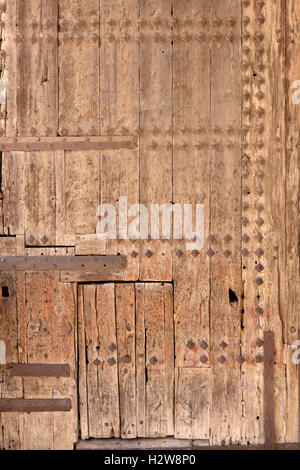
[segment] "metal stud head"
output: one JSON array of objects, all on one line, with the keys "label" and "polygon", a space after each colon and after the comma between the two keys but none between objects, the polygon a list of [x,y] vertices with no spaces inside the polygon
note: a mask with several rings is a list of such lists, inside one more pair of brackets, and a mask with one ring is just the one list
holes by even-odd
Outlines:
[{"label": "metal stud head", "polygon": [[111,343],[109,347],[109,349],[112,353],[113,352],[117,349],[115,344]]},{"label": "metal stud head", "polygon": [[129,355],[125,355],[123,359],[125,363],[130,363],[131,361],[131,356]]},{"label": "metal stud head", "polygon": [[220,343],[219,347],[224,350],[225,349],[226,349],[228,345],[227,344],[224,340]]},{"label": "metal stud head", "polygon": [[99,366],[100,362],[98,358],[97,357],[94,361],[94,365]]},{"label": "metal stud head", "polygon": [[258,248],[255,252],[255,253],[258,257],[262,257],[264,255],[264,251],[260,248]]},{"label": "metal stud head", "polygon": [[158,361],[156,357],[154,356],[150,359],[150,363],[153,365],[157,364]]},{"label": "metal stud head", "polygon": [[263,265],[259,264],[257,265],[256,265],[255,269],[257,270],[255,271],[262,272],[264,269]]},{"label": "metal stud head", "polygon": [[236,360],[242,365],[245,361],[245,360],[242,355],[239,355],[237,359]]},{"label": "metal stud head", "polygon": [[215,254],[215,252],[210,248],[207,252],[207,254],[209,257],[213,257]]},{"label": "metal stud head", "polygon": [[200,344],[200,347],[204,350],[206,350],[208,347],[208,343],[206,341],[202,340]]},{"label": "metal stud head", "polygon": [[188,349],[192,350],[195,346],[195,343],[191,340],[190,339],[187,343],[187,345]]},{"label": "metal stud head", "polygon": [[35,240],[35,237],[33,235],[29,235],[26,240],[27,240],[27,241],[30,245],[34,244]]},{"label": "metal stud head", "polygon": [[114,358],[110,358],[108,359],[108,363],[111,367],[112,366],[116,364],[116,362]]},{"label": "metal stud head", "polygon": [[43,242],[41,243],[45,245],[47,244],[49,240],[47,236],[45,235],[43,235],[40,239],[40,241]]},{"label": "metal stud head", "polygon": [[226,357],[222,355],[218,358],[218,361],[222,364],[224,364],[226,361]]},{"label": "metal stud head", "polygon": [[131,252],[131,257],[135,259],[136,258],[138,257],[138,252],[136,252],[135,250]]},{"label": "metal stud head", "polygon": [[176,254],[179,258],[183,256],[184,254],[182,250],[176,250]]},{"label": "metal stud head", "polygon": [[263,308],[262,308],[258,306],[255,310],[257,314],[262,315],[264,312]]},{"label": "metal stud head", "polygon": [[204,364],[208,362],[208,359],[206,355],[202,355],[200,358],[200,361]]},{"label": "metal stud head", "polygon": [[227,250],[224,251],[223,254],[225,257],[226,258],[230,257],[232,253],[231,251],[227,249]]},{"label": "metal stud head", "polygon": [[263,279],[261,278],[256,278],[254,282],[259,286],[263,284]]},{"label": "metal stud head", "polygon": [[223,239],[225,243],[229,243],[232,239],[231,235],[227,234],[228,235],[225,235]]}]

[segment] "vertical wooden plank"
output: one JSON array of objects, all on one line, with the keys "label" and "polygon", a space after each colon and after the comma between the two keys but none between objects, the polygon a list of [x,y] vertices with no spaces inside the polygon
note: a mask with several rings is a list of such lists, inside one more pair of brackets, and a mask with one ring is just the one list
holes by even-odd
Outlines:
[{"label": "vertical wooden plank", "polygon": [[119,437],[120,433],[119,401],[118,386],[117,355],[115,312],[115,289],[114,284],[105,284],[97,286],[84,286],[84,293],[85,338],[87,351],[87,385],[89,432],[90,437],[98,438]]},{"label": "vertical wooden plank", "polygon": [[[100,62],[99,47],[100,43],[99,34],[99,0],[85,0],[62,0],[59,2],[60,14],[59,52],[59,132],[60,136],[69,135],[99,135],[99,84]],[[99,202],[99,153],[95,151],[81,153],[75,152],[66,152],[64,164],[65,194],[65,214],[66,234],[71,235],[75,233],[96,233],[97,220],[96,213]]]},{"label": "vertical wooden plank", "polygon": [[76,300],[70,284],[60,284],[58,274],[34,274],[26,273],[26,299],[23,322],[26,323],[26,363],[69,363],[71,371],[71,378],[47,379],[23,378],[23,398],[72,398],[72,410],[69,414],[55,413],[34,413],[30,415],[23,414],[23,426],[24,430],[22,449],[71,449],[78,438],[77,431],[77,395],[75,381],[75,322]]},{"label": "vertical wooden plank", "polygon": [[79,412],[80,434],[82,440],[90,439],[89,430],[88,407],[88,393],[87,370],[87,355],[86,350],[85,327],[85,319],[84,296],[84,285],[78,285],[78,303],[77,307],[78,311],[78,382],[79,404]]},{"label": "vertical wooden plank", "polygon": [[274,450],[276,441],[275,440],[275,426],[274,415],[275,411],[274,390],[275,386],[274,379],[274,333],[270,331],[265,331],[264,334],[264,416],[265,438],[265,448],[268,450]]},{"label": "vertical wooden plank", "polygon": [[210,426],[215,425],[210,420],[211,388],[211,374],[210,369],[206,368],[177,368],[178,377],[176,377],[176,414],[177,438],[205,439],[209,439],[210,431]]},{"label": "vertical wooden plank", "polygon": [[[211,442],[216,445],[223,443],[232,444],[240,442],[242,409],[242,400],[240,382],[240,364],[237,360],[240,353],[241,329],[241,218],[241,151],[240,147],[241,117],[240,109],[241,103],[241,78],[240,69],[241,47],[241,3],[237,0],[225,0],[221,2],[213,2],[211,8],[213,36],[211,55],[211,118],[212,132],[216,135],[211,139],[212,151],[211,184],[211,208],[210,219],[212,239],[211,249],[214,254],[211,259],[211,319],[212,377],[212,393],[211,416],[212,429]],[[227,29],[233,38],[226,41]],[[231,24],[227,21],[231,17]]]},{"label": "vertical wooden plank", "polygon": [[129,439],[135,438],[137,433],[136,416],[136,391],[135,372],[136,368],[135,363],[135,305],[134,284],[116,284],[115,290],[116,300],[117,332],[118,369],[119,377],[120,410],[121,424],[121,437]]},{"label": "vertical wooden plank", "polygon": [[163,437],[174,434],[174,350],[173,307],[173,287],[169,284],[138,284],[136,288],[136,347],[137,413],[138,437]]},{"label": "vertical wooden plank", "polygon": [[[259,293],[266,323],[265,328],[274,332],[275,342],[276,365],[274,369],[275,391],[275,424],[276,442],[281,443],[286,441],[286,409],[286,372],[285,349],[284,344],[287,340],[286,281],[286,237],[285,232],[286,208],[285,187],[286,183],[285,156],[285,117],[284,113],[285,93],[283,77],[285,72],[285,2],[277,2],[275,3],[267,3],[260,12],[256,12],[256,20],[262,24],[261,30],[265,37],[265,55],[260,61],[266,66],[262,78],[265,82],[263,88],[265,92],[265,99],[256,113],[266,115],[264,122],[267,138],[260,153],[265,161],[264,166],[257,169],[262,171],[261,178],[259,201],[264,207],[257,220],[256,225],[261,226],[262,240],[261,247],[264,253],[257,264],[255,271],[263,269],[258,275],[253,276],[255,282],[261,283]],[[256,75],[255,80],[260,81]]]},{"label": "vertical wooden plank", "polygon": [[[113,134],[118,135],[137,134],[139,126],[139,44],[137,40],[137,22],[139,15],[139,0],[120,1],[116,0],[101,0],[100,5],[101,18],[100,75],[100,128],[101,134]],[[139,203],[139,154],[137,150],[121,150],[119,151],[109,151],[102,155],[100,161],[101,185],[101,204],[111,203],[115,208],[118,216],[120,196],[127,197],[127,207]],[[107,240],[104,250],[108,254],[119,253],[127,256],[128,261],[125,273],[125,280],[137,280],[139,275],[139,262],[137,245],[128,240],[129,236],[123,234],[119,228],[119,217],[117,217],[117,240]]]},{"label": "vertical wooden plank", "polygon": [[[172,0],[168,0],[162,3],[158,0],[150,2],[142,0],[140,12],[140,33],[143,37],[140,48],[140,127],[141,131],[140,138],[140,203],[147,207],[149,216],[149,241],[143,240],[140,244],[140,279],[146,281],[170,281],[172,277],[172,258],[171,239],[163,242],[161,238],[157,240],[151,240],[151,228],[150,217],[152,204],[166,204],[172,209],[172,55],[172,47],[170,35],[172,28],[169,24],[172,14]],[[162,237],[161,228],[158,236]]]},{"label": "vertical wooden plank", "polygon": [[[204,236],[208,239],[209,231],[210,193],[210,150],[207,142],[210,125],[210,48],[208,37],[208,24],[210,16],[210,2],[200,2],[194,0],[188,1],[174,2],[173,25],[174,38],[173,51],[173,120],[174,142],[173,167],[173,202],[181,205],[182,211],[184,204],[192,204],[195,214],[195,204],[203,204],[205,213]],[[176,367],[208,367],[210,358],[209,349],[210,340],[209,323],[209,259],[206,253],[209,247],[205,244],[201,250],[190,251],[185,248],[186,240],[173,242],[173,260],[174,298],[176,321]],[[205,40],[197,40],[197,33],[199,29]]]},{"label": "vertical wooden plank", "polygon": [[[287,342],[289,346],[299,338],[299,315],[297,307],[300,303],[299,280],[300,270],[299,263],[300,259],[299,248],[299,188],[300,184],[299,177],[299,151],[298,147],[299,135],[299,114],[300,104],[295,104],[294,95],[299,87],[295,89],[295,82],[300,79],[300,48],[299,44],[300,18],[300,5],[296,1],[288,0],[286,6],[286,117],[286,200],[286,290],[288,294],[286,298],[287,306]],[[299,412],[300,408],[299,393],[299,383],[297,379],[297,366],[291,362],[292,349],[288,346],[287,351],[287,434],[286,438],[287,442],[296,442],[300,440],[300,421]]]}]

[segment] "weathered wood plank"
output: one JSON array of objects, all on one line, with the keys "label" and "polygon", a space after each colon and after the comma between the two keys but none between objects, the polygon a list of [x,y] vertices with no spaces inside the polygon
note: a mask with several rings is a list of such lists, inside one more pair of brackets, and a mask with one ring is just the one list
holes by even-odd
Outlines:
[{"label": "weathered wood plank", "polygon": [[[187,41],[176,40],[176,37],[182,36],[186,30],[184,23],[189,11],[193,11],[193,19],[209,18],[211,2],[200,2],[193,0],[189,1],[174,2],[174,10],[173,17],[179,24],[174,26],[173,64],[174,68],[173,75],[173,116],[174,144],[173,167],[173,202],[181,205],[183,211],[183,204],[193,204],[194,213],[196,204],[203,204],[205,213],[204,234],[205,239],[209,237],[210,223],[210,166],[211,152],[208,141],[210,124],[210,112],[211,102],[210,79],[211,68],[210,61],[210,48],[207,42],[195,40]],[[173,256],[174,298],[176,326],[176,367],[206,367],[210,366],[209,297],[209,281],[210,259],[206,254],[208,247],[206,243],[201,249],[196,249],[194,253],[186,248],[185,243],[191,240],[174,241]],[[196,25],[206,36],[207,26]]]},{"label": "weathered wood plank", "polygon": [[136,284],[136,376],[138,437],[162,437],[174,434],[174,342],[173,311],[173,286],[166,284],[150,284]]},{"label": "weathered wood plank", "polygon": [[[300,226],[299,221],[299,201],[300,173],[299,150],[299,135],[300,121],[299,115],[300,103],[296,104],[293,99],[299,87],[295,88],[295,82],[300,79],[300,6],[298,2],[289,0],[286,3],[286,77],[286,124],[286,168],[285,172],[286,180],[286,226],[285,230],[286,240],[286,291],[288,295],[286,296],[287,344],[289,345],[300,338],[299,333],[300,319],[298,309],[300,302],[299,279],[300,272],[299,235]],[[297,381],[297,367],[291,360],[292,352],[291,347],[287,346],[287,427],[286,442],[293,442],[300,441],[300,416],[299,381]]]},{"label": "weathered wood plank", "polygon": [[117,350],[115,308],[115,288],[114,284],[106,284],[99,286],[85,286],[83,292],[84,300],[85,333],[87,368],[87,387],[89,427],[89,433],[90,437],[106,438],[120,436],[119,396],[118,385]]},{"label": "weathered wood plank", "polygon": [[67,364],[41,364],[9,363],[7,366],[8,370],[11,377],[20,377],[24,376],[33,377],[70,377],[70,366]]},{"label": "weathered wood plank", "polygon": [[116,300],[117,334],[118,370],[119,378],[119,394],[120,406],[121,438],[131,439],[136,437],[137,431],[136,406],[136,383],[135,379],[136,373],[135,348],[135,305],[134,284],[116,284],[115,292]]},{"label": "weathered wood plank", "polygon": [[176,421],[176,437],[184,439],[190,438],[191,439],[209,439],[210,431],[210,426],[215,425],[210,420],[211,392],[211,372],[209,368],[177,368],[176,387],[175,415]]},{"label": "weathered wood plank", "polygon": [[[211,120],[212,132],[216,135],[211,137],[212,150],[210,223],[211,227],[211,249],[214,254],[211,258],[210,284],[211,288],[211,311],[210,324],[211,332],[212,366],[211,439],[211,445],[235,443],[239,443],[241,432],[242,398],[240,379],[240,365],[237,359],[240,353],[241,331],[241,295],[242,289],[241,276],[241,151],[240,147],[241,117],[241,76],[240,69],[241,47],[241,2],[237,0],[225,0],[221,2],[211,2],[211,14],[213,19],[219,18],[222,23],[231,17],[233,23],[230,29],[233,40],[218,39],[220,28],[218,20],[213,20],[213,31],[216,36],[211,48]],[[228,134],[228,129],[233,129],[229,133],[231,137],[224,139],[219,130]]]},{"label": "weathered wood plank", "polygon": [[[36,138],[30,137],[9,137],[1,138],[0,145],[0,151],[7,152],[32,152],[67,151],[108,150],[135,149],[137,146],[136,136],[88,136],[86,137],[40,137]],[[39,158],[39,154],[35,154],[35,158]]]},{"label": "weathered wood plank", "polygon": [[[162,4],[160,0],[149,1],[141,0],[140,5],[140,33],[145,35],[145,40],[140,42],[140,125],[141,129],[140,140],[140,203],[146,206],[149,215],[148,226],[149,240],[140,240],[140,281],[170,281],[172,277],[172,239],[162,243],[161,227],[158,234],[159,240],[151,240],[151,222],[153,218],[151,211],[152,204],[167,204],[172,210],[172,86],[172,49],[171,40],[168,36],[172,29],[168,22],[172,14],[172,0],[165,0]],[[144,21],[146,27],[142,26]]]},{"label": "weathered wood plank", "polygon": [[89,272],[106,271],[120,269],[124,269],[126,265],[126,258],[123,256],[9,256],[9,257],[0,257],[0,271],[53,271],[55,270],[60,271],[64,270]]},{"label": "weathered wood plank", "polygon": [[85,319],[84,290],[84,285],[78,285],[77,299],[78,323],[78,380],[79,402],[80,433],[81,439],[89,439],[90,435],[89,434],[88,405],[87,369],[87,358],[85,328]]},{"label": "weathered wood plank", "polygon": [[274,391],[275,393],[274,370],[274,358],[275,354],[274,347],[274,333],[270,331],[265,331],[264,334],[264,420],[265,442],[265,448],[268,450],[274,450],[275,446],[275,423],[274,418],[275,408]]},{"label": "weathered wood plank", "polygon": [[[71,409],[71,399],[19,399],[13,398],[11,399],[0,399],[0,412],[24,412],[28,413],[43,412],[69,412]],[[30,429],[27,431],[30,432]]]},{"label": "weathered wood plank", "polygon": [[[100,50],[100,126],[101,134],[137,134],[139,127],[139,61],[139,44],[135,38],[139,13],[139,0],[128,0],[122,3],[117,0],[102,0],[100,4],[100,35],[101,39]],[[108,255],[119,253],[128,256],[128,262],[125,272],[125,281],[137,280],[139,276],[139,262],[138,251],[134,245],[129,241],[128,228],[121,228],[119,224],[122,218],[119,209],[120,197],[127,197],[127,208],[139,202],[139,154],[137,150],[121,150],[116,152],[108,151],[102,154],[100,160],[101,188],[101,204],[109,203],[113,205],[117,213],[117,237],[113,240],[106,240],[105,251]]]},{"label": "weathered wood plank", "polygon": [[137,439],[133,440],[115,439],[107,439],[103,440],[92,439],[88,441],[79,441],[76,445],[76,450],[183,450],[187,449],[192,450],[192,441],[187,439],[162,438],[160,439]]}]

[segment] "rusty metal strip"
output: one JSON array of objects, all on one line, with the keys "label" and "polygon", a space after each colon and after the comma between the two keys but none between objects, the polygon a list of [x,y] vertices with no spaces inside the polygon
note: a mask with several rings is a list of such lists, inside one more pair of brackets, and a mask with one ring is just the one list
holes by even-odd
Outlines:
[{"label": "rusty metal strip", "polygon": [[40,137],[36,138],[28,137],[16,137],[0,138],[0,151],[6,152],[17,151],[31,152],[38,151],[57,151],[59,150],[68,151],[104,150],[134,149],[137,148],[137,141],[135,136],[105,136],[91,137],[85,136],[87,137]]},{"label": "rusty metal strip", "polygon": [[70,411],[72,408],[71,399],[15,399],[17,398],[10,399],[4,398],[0,400],[0,412],[61,412]]},{"label": "rusty metal strip", "polygon": [[125,268],[126,264],[126,256],[116,256],[112,255],[110,256],[37,256],[3,257],[0,258],[0,271],[49,271],[67,271],[90,272],[101,272],[108,273],[112,270],[121,269]]},{"label": "rusty metal strip", "polygon": [[70,368],[69,364],[21,364],[14,363],[7,365],[10,372],[10,376],[15,377],[58,377],[56,378],[63,377],[70,377]]},{"label": "rusty metal strip", "polygon": [[265,331],[264,334],[264,419],[265,441],[265,449],[271,450],[275,448],[275,434],[274,411],[274,342],[274,333],[270,331]]}]

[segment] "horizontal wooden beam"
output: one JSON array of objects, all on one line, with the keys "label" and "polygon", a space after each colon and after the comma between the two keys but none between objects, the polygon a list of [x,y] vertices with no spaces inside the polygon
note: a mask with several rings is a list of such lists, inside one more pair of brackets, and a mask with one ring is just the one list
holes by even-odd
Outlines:
[{"label": "horizontal wooden beam", "polygon": [[28,399],[4,398],[0,400],[0,412],[30,412],[28,413],[37,412],[61,412],[70,411],[72,408],[71,399]]},{"label": "horizontal wooden beam", "polygon": [[0,151],[4,152],[21,151],[27,152],[44,151],[69,151],[106,150],[133,149],[137,148],[137,143],[136,136],[119,136],[77,137],[8,137],[0,138]]},{"label": "horizontal wooden beam", "polygon": [[0,272],[15,271],[42,271],[66,271],[89,272],[94,272],[101,273],[106,276],[109,276],[111,272],[119,272],[121,275],[126,265],[126,256],[116,256],[113,255],[109,256],[38,256],[0,257]]},{"label": "horizontal wooden beam", "polygon": [[112,269],[108,271],[89,272],[77,271],[61,271],[61,282],[66,283],[94,282],[113,281],[124,281],[124,270],[117,269],[113,270]]},{"label": "horizontal wooden beam", "polygon": [[10,372],[10,376],[15,377],[57,377],[55,378],[64,377],[70,377],[70,368],[69,364],[22,364],[12,363],[7,366]]}]

